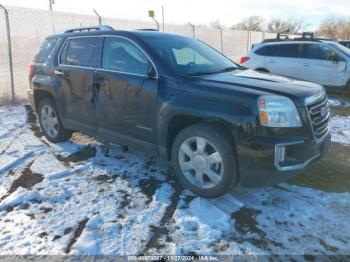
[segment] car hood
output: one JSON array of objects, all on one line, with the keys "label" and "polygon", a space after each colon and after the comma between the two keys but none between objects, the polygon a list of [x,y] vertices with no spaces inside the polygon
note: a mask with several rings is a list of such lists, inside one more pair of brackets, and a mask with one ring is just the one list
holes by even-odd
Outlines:
[{"label": "car hood", "polygon": [[311,97],[323,92],[323,87],[317,84],[296,80],[282,76],[264,73],[260,73],[252,70],[237,70],[231,72],[219,74],[203,76],[201,78],[201,85],[206,85],[215,86],[215,88],[221,88],[243,92],[241,91],[252,93],[258,95],[268,95],[270,94],[286,96],[290,98],[299,106],[304,106],[307,98]]}]

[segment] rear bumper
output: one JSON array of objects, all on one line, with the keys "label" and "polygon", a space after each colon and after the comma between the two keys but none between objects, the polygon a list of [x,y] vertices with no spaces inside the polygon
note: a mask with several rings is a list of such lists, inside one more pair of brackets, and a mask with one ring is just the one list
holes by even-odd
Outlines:
[{"label": "rear bumper", "polygon": [[313,164],[317,160],[323,156],[328,151],[330,144],[330,132],[323,139],[322,141],[316,142],[312,139],[298,138],[287,139],[275,138],[257,137],[246,142],[237,145],[239,170],[240,174],[240,182],[242,186],[251,187],[270,186],[287,181],[303,171]]}]

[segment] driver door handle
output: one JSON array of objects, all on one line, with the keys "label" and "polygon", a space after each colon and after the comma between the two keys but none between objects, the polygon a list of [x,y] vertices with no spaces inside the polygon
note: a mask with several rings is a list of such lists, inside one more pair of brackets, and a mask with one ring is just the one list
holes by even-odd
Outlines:
[{"label": "driver door handle", "polygon": [[98,100],[98,98],[100,91],[101,87],[105,86],[106,85],[106,81],[105,77],[99,75],[95,75],[93,79],[92,88],[92,93],[91,102],[94,103]]},{"label": "driver door handle", "polygon": [[65,75],[64,71],[60,70],[56,70],[58,69],[54,70],[54,74],[58,76],[64,76]]}]

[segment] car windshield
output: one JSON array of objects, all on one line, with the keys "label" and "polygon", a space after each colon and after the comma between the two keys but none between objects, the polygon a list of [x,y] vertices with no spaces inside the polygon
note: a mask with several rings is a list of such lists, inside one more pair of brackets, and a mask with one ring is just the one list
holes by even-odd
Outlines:
[{"label": "car windshield", "polygon": [[154,50],[158,53],[166,64],[170,65],[175,72],[182,75],[192,76],[213,74],[231,71],[240,68],[240,67],[214,49],[199,41],[189,37],[173,35],[166,35],[154,37],[154,35],[144,37],[144,41]]},{"label": "car windshield", "polygon": [[350,49],[342,45],[337,42],[329,42],[329,44],[338,50],[343,54],[347,56],[348,57],[350,57]]}]

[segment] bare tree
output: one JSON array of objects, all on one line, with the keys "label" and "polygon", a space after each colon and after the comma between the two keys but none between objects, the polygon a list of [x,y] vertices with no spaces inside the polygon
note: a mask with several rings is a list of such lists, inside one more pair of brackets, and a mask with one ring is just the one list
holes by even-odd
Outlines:
[{"label": "bare tree", "polygon": [[298,33],[305,30],[305,29],[310,25],[306,23],[303,18],[297,18],[290,17],[287,21],[289,31],[292,33]]},{"label": "bare tree", "polygon": [[263,31],[264,27],[265,19],[261,16],[256,15],[245,19],[243,21],[232,26],[232,29],[237,30],[241,30],[258,31]]},{"label": "bare tree", "polygon": [[268,32],[274,33],[278,33],[284,31],[288,29],[288,23],[285,21],[279,18],[275,18],[269,21],[267,26]]},{"label": "bare tree", "polygon": [[283,20],[279,18],[275,18],[269,21],[268,26],[268,31],[273,33],[277,33],[282,31],[287,30],[291,33],[298,33],[305,30],[309,25],[305,22],[303,18],[295,18],[291,17],[286,20]]},{"label": "bare tree", "polygon": [[215,20],[211,22],[210,25],[215,29],[220,29],[224,28],[223,24],[221,24],[220,20]]},{"label": "bare tree", "polygon": [[350,39],[350,18],[337,18],[339,19],[333,18],[328,18],[321,22],[321,23],[318,30],[317,29],[317,34],[321,36],[334,38],[345,39]]}]

